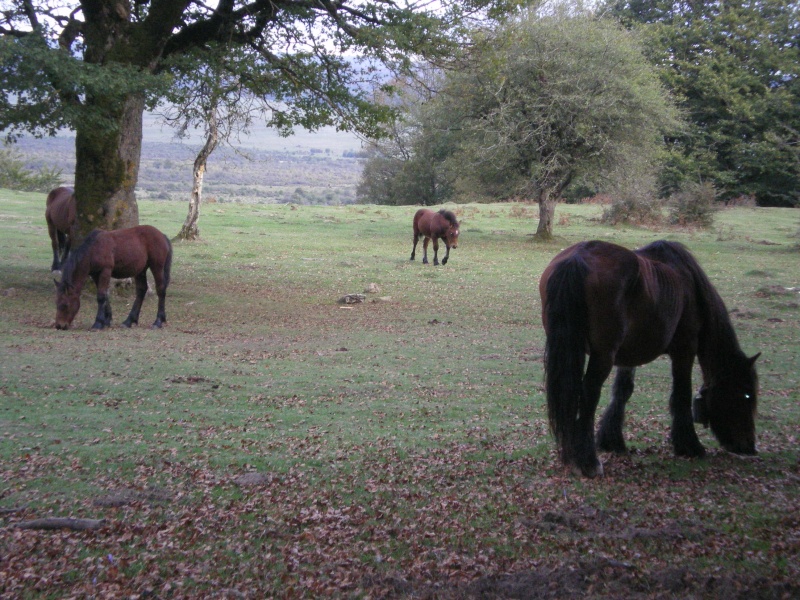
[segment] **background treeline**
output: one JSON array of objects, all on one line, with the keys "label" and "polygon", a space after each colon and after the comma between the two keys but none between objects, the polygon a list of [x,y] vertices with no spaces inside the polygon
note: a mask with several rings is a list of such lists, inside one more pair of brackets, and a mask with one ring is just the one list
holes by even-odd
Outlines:
[{"label": "background treeline", "polygon": [[[421,71],[417,80],[395,82],[403,93],[392,101],[402,120],[371,146],[357,194],[360,201],[387,204],[436,204],[446,201],[494,201],[513,198],[542,201],[543,192],[574,200],[600,193],[609,194],[623,206],[661,204],[668,197],[674,206],[692,197],[697,201],[751,202],[763,206],[796,206],[800,201],[800,67],[798,3],[780,0],[734,3],[617,0],[587,11],[573,4],[529,8],[493,30],[477,30],[457,69]],[[655,97],[645,83],[652,76],[662,91]]]}]

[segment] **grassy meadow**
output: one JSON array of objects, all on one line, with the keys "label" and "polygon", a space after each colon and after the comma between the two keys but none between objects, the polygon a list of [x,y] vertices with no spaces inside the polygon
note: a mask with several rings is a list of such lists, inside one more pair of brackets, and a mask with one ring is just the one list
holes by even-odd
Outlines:
[{"label": "grassy meadow", "polygon": [[[57,331],[43,195],[0,191],[0,597],[7,598],[352,598],[567,598],[776,598],[800,596],[800,404],[800,250],[800,211],[787,209],[735,208],[719,212],[711,230],[613,228],[599,223],[602,206],[559,205],[554,244],[535,243],[536,209],[516,204],[452,206],[463,223],[460,244],[443,268],[410,261],[412,207],[207,204],[201,208],[201,241],[176,243],[164,330],[150,331],[157,299],[146,298],[138,329],[120,328],[133,299],[133,289],[117,288],[111,296],[115,327],[90,333],[96,310],[94,286],[88,282],[73,330]],[[663,358],[639,370],[626,421],[629,456],[601,455],[606,476],[595,481],[576,478],[559,467],[545,415],[542,374],[543,336],[537,287],[539,274],[561,247],[593,237],[635,248],[662,237],[683,242],[696,255],[725,300],[745,353],[761,352],[757,458],[741,458],[723,452],[707,430],[698,431],[710,454],[704,461],[674,458],[668,438],[669,362]],[[186,214],[185,203],[141,201],[140,220],[175,236]],[[22,529],[17,524],[44,517],[104,519],[103,527],[92,531]],[[379,288],[360,304],[339,304],[340,296],[363,292],[370,283]]]}]

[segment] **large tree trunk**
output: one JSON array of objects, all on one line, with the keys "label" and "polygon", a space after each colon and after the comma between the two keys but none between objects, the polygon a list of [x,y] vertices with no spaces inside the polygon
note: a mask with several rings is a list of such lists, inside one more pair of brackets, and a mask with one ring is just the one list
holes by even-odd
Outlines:
[{"label": "large tree trunk", "polygon": [[199,229],[198,224],[204,177],[208,158],[214,150],[218,144],[218,131],[216,121],[213,115],[208,121],[209,133],[205,144],[196,157],[194,164],[193,177],[193,187],[190,199],[188,214],[181,230],[177,236],[178,239],[193,240],[199,238]]},{"label": "large tree trunk", "polygon": [[91,130],[79,129],[76,133],[76,157],[75,190],[79,228],[78,237],[83,238],[94,228],[110,230],[139,225],[138,208],[135,196],[135,187],[137,182],[142,143],[142,118],[144,107],[143,97],[131,95],[120,107],[115,107],[109,102],[105,108],[107,116],[115,118],[119,126],[115,129],[95,128]]},{"label": "large tree trunk", "polygon": [[556,194],[552,194],[549,190],[541,190],[538,197],[539,213],[539,222],[535,236],[538,240],[547,241],[552,240],[553,236],[553,225],[556,202]]}]

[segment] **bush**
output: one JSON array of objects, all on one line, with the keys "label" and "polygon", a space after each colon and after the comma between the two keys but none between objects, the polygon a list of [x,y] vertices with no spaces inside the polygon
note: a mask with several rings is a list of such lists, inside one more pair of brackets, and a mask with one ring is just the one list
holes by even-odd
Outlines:
[{"label": "bush", "polygon": [[37,171],[31,171],[26,168],[18,154],[9,149],[2,149],[0,153],[0,187],[18,191],[42,192],[46,193],[60,185],[61,177],[61,171],[56,169],[41,169]]},{"label": "bush", "polygon": [[603,213],[601,218],[602,222],[613,225],[626,224],[645,226],[654,226],[660,224],[663,220],[661,209],[661,203],[650,195],[641,196],[623,195],[612,200],[611,204]]},{"label": "bush", "polygon": [[681,226],[697,226],[707,228],[713,224],[714,214],[717,210],[716,200],[717,192],[713,184],[708,182],[686,184],[680,191],[670,196],[668,203],[670,208],[670,223]]}]

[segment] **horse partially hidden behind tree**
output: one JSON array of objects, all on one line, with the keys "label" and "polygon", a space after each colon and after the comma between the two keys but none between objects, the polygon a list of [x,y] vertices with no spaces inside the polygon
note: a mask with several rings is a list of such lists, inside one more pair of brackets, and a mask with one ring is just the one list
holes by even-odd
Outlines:
[{"label": "horse partially hidden behind tree", "polygon": [[459,223],[453,213],[444,209],[437,212],[427,209],[419,209],[413,217],[413,245],[410,260],[414,261],[417,244],[420,238],[424,236],[423,249],[423,264],[428,264],[427,251],[429,242],[433,241],[434,258],[433,262],[434,266],[439,265],[438,257],[439,239],[443,241],[447,250],[441,262],[442,266],[448,262],[450,248],[457,248],[459,233]]},{"label": "horse partially hidden behind tree", "polygon": [[58,271],[69,254],[72,242],[75,236],[77,224],[76,213],[76,202],[73,189],[69,187],[59,187],[54,189],[47,195],[45,216],[53,252],[53,262],[50,271]]},{"label": "horse partially hidden behind tree", "polygon": [[[657,241],[634,252],[602,240],[575,244],[558,254],[544,271],[540,281],[543,322],[547,336],[545,352],[546,393],[549,419],[563,462],[589,477],[603,474],[594,443],[602,450],[622,453],[627,451],[622,433],[625,405],[633,393],[635,368],[667,353],[672,364],[671,439],[675,455],[702,458],[706,452],[694,429],[693,420],[710,428],[723,448],[737,454],[755,455],[755,417],[758,381],[754,364],[759,354],[749,358],[742,352],[723,300],[691,254],[678,242]],[[595,441],[594,432],[595,412],[603,384],[614,366],[618,366],[609,405],[603,414]],[[702,370],[703,384],[692,409],[692,368],[696,356]]]},{"label": "horse partially hidden behind tree", "polygon": [[158,301],[157,316],[152,328],[161,328],[166,321],[165,308],[166,291],[170,281],[172,246],[167,236],[152,226],[145,225],[110,231],[93,230],[75,251],[71,253],[63,267],[61,281],[56,283],[56,315],[55,328],[68,329],[79,310],[82,288],[87,278],[91,277],[97,288],[98,311],[92,329],[102,329],[111,325],[112,312],[108,296],[108,290],[111,278],[135,278],[136,297],[130,312],[123,325],[129,327],[138,323],[140,310],[148,289],[146,272],[149,267],[153,275]]}]

